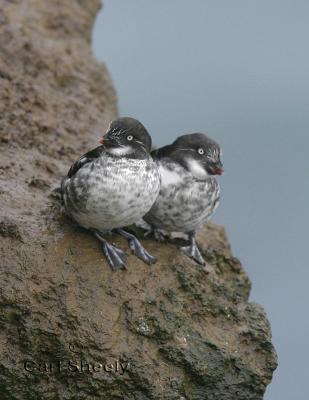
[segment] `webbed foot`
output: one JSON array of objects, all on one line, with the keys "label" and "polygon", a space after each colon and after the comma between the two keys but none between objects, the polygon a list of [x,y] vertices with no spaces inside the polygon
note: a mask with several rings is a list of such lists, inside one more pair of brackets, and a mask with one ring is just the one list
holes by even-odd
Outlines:
[{"label": "webbed foot", "polygon": [[142,245],[140,242],[133,234],[129,233],[122,229],[118,229],[114,231],[118,233],[122,236],[129,240],[129,245],[132,252],[135,255],[143,261],[148,265],[153,264],[157,261],[157,259],[147,252],[147,251]]},{"label": "webbed foot", "polygon": [[126,253],[122,251],[122,250],[111,244],[105,239],[102,236],[99,232],[95,231],[94,233],[95,235],[99,240],[102,244],[103,251],[110,266],[113,271],[115,271],[121,269],[126,269],[127,263],[127,258]]},{"label": "webbed foot", "polygon": [[187,246],[181,247],[181,250],[189,257],[194,260],[199,264],[201,265],[205,265],[205,261],[202,256],[196,242],[195,237],[195,233],[190,232],[189,235],[190,244]]}]

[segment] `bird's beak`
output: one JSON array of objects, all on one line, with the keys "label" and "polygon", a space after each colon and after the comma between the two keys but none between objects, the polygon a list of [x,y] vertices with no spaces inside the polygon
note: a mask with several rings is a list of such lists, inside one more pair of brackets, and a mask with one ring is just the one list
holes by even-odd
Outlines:
[{"label": "bird's beak", "polygon": [[218,167],[214,168],[214,174],[217,175],[223,175],[224,173],[224,168],[222,167]]},{"label": "bird's beak", "polygon": [[103,137],[98,139],[98,141],[100,144],[105,146],[106,147],[111,147],[115,144],[114,140],[110,137],[109,138],[108,134],[104,134]]},{"label": "bird's beak", "polygon": [[224,174],[224,170],[223,165],[221,161],[219,161],[214,165],[213,165],[212,169],[212,173],[215,175],[222,175]]}]

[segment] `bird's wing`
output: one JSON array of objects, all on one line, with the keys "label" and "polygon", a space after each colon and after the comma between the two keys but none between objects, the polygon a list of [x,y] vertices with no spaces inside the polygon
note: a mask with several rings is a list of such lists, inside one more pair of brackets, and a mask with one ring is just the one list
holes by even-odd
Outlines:
[{"label": "bird's wing", "polygon": [[67,175],[67,178],[70,178],[75,175],[77,171],[83,167],[86,164],[98,158],[105,151],[104,146],[98,146],[98,147],[86,153],[82,156],[81,155],[80,159],[73,164],[72,165]]},{"label": "bird's wing", "polygon": [[172,146],[171,145],[167,145],[167,146],[162,147],[158,149],[156,149],[151,152],[151,156],[155,159],[159,159],[167,157],[171,154],[172,150]]}]

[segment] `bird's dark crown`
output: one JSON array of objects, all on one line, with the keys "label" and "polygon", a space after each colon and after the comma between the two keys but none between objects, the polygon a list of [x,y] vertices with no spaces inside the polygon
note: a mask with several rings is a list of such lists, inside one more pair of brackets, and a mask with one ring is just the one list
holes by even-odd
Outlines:
[{"label": "bird's dark crown", "polygon": [[220,159],[221,152],[220,147],[217,142],[210,138],[206,135],[201,133],[194,133],[192,134],[182,135],[175,140],[172,144],[157,150],[152,153],[155,158],[169,158],[178,163],[188,170],[193,171],[199,169],[199,167],[205,171],[205,176],[209,174],[213,175],[217,174],[221,175],[223,172],[223,166]]},{"label": "bird's dark crown", "polygon": [[[151,138],[148,132],[142,123],[135,119],[130,117],[121,117],[111,122],[109,127],[101,142],[102,142],[111,153],[117,154],[115,148],[124,149],[128,149],[128,153],[127,156],[131,156],[135,153],[145,152],[148,153],[150,152],[152,143]],[[125,153],[120,155],[126,155]]]}]

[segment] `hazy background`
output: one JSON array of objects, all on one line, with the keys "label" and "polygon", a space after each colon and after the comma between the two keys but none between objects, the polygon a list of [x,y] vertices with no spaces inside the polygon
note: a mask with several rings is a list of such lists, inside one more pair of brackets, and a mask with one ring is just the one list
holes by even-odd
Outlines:
[{"label": "hazy background", "polygon": [[97,19],[94,31],[94,51],[98,58],[106,61],[118,93],[120,114],[137,117],[146,125],[156,145],[170,143],[177,135],[197,131],[206,132],[221,144],[226,174],[220,181],[222,189],[222,202],[213,220],[226,227],[235,255],[240,258],[253,283],[251,298],[265,307],[272,326],[273,340],[279,356],[279,366],[265,396],[265,400],[304,400],[309,398],[309,344],[308,290],[309,272],[309,222],[308,217],[309,189],[308,185],[309,163],[309,1],[262,0],[256,1],[240,0],[196,0],[191,2],[182,0],[159,0],[155,1],[135,0],[106,0],[104,9]]}]

